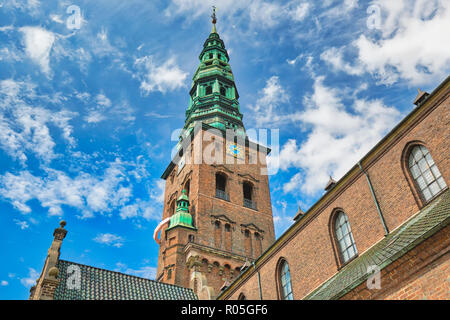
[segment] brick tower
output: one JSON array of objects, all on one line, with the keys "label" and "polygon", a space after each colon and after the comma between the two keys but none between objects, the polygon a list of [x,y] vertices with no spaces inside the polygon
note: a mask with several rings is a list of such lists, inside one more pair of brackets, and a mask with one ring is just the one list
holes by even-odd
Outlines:
[{"label": "brick tower", "polygon": [[213,27],[211,33],[205,42],[199,57],[200,64],[193,77],[185,124],[180,137],[175,155],[162,176],[166,181],[165,187],[163,220],[155,231],[155,239],[160,245],[158,262],[157,281],[193,288],[200,299],[213,299],[220,293],[221,289],[232,281],[240,272],[242,268],[247,266],[274,242],[274,230],[266,163],[266,157],[270,150],[248,139],[239,109],[238,94],[229,62],[229,57],[224,44],[216,30],[216,17],[213,11],[212,19]]}]

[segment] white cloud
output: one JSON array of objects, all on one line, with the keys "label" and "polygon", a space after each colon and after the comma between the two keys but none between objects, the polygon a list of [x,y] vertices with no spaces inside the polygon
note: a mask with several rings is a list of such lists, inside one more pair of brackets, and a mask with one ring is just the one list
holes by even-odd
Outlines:
[{"label": "white cloud", "polygon": [[39,278],[39,274],[35,269],[31,268],[29,268],[29,270],[28,277],[22,278],[20,278],[20,280],[21,284],[28,288],[36,284],[36,280]]},{"label": "white cloud", "polygon": [[147,220],[154,220],[159,221],[161,218],[161,211],[156,209],[154,201],[143,201],[140,199],[135,199],[134,203],[125,206],[121,208],[120,213],[120,217],[123,219],[130,219],[143,218]]},{"label": "white cloud", "polygon": [[0,282],[1,287],[2,286],[8,286],[9,283],[7,282],[9,281],[3,280]]},{"label": "white cloud", "polygon": [[116,264],[117,268],[116,267],[115,271],[136,276],[148,279],[155,279],[157,270],[156,267],[146,266],[140,267],[142,268],[136,269],[129,268],[124,264],[120,262]]},{"label": "white cloud", "polygon": [[[442,40],[449,38],[446,30],[450,30],[450,2],[442,0],[425,1],[421,0],[404,0],[400,1],[382,0],[376,0],[371,3],[378,7],[381,13],[378,29],[372,30],[356,39],[349,48],[343,47],[339,49],[333,48],[326,51],[321,57],[336,69],[352,74],[362,74],[363,70],[371,73],[381,83],[389,85],[403,79],[411,85],[419,85],[441,80],[447,75],[450,69],[450,41]],[[343,50],[357,51],[356,59],[352,64],[342,61],[342,54]],[[334,58],[333,53],[338,53]]]},{"label": "white cloud", "polygon": [[157,203],[162,205],[163,204],[165,188],[165,180],[161,179],[158,179],[155,184],[155,188],[152,190],[151,194],[151,198],[157,202]]},{"label": "white cloud", "polygon": [[335,71],[343,71],[351,75],[362,75],[365,71],[361,65],[357,64],[353,66],[346,62],[343,56],[344,52],[343,48],[337,48],[333,47],[328,49],[321,54],[320,58],[332,66]]},{"label": "white cloud", "polygon": [[242,20],[242,13],[248,15],[249,25],[252,28],[271,28],[277,26],[281,22],[289,18],[296,22],[302,21],[307,15],[310,9],[311,3],[304,1],[299,1],[295,0],[284,3],[280,3],[272,1],[258,0],[243,0],[239,1],[227,0],[222,0],[219,5],[215,0],[172,0],[170,4],[165,10],[166,16],[173,16],[184,15],[190,19],[196,18],[200,16],[204,16],[210,12],[211,6],[215,5],[219,8],[217,12],[220,19],[232,19],[236,16]]},{"label": "white cloud", "polygon": [[138,71],[139,72],[133,76],[141,80],[140,87],[141,91],[146,95],[154,91],[159,91],[163,93],[181,88],[186,86],[185,81],[187,77],[187,73],[181,70],[178,66],[174,57],[170,58],[161,64],[155,62],[153,56],[146,56],[141,58],[136,59],[134,64]]},{"label": "white cloud", "polygon": [[108,233],[99,233],[93,240],[98,243],[104,244],[109,246],[113,246],[118,248],[122,247],[125,240],[123,237],[114,234]]},{"label": "white cloud", "polygon": [[14,219],[14,222],[22,229],[20,230],[24,230],[30,227],[29,226],[29,225],[27,221],[21,221],[17,219]]},{"label": "white cloud", "polygon": [[287,209],[287,202],[285,201],[280,200],[276,200],[272,206],[273,218],[276,237],[280,236],[288,227],[292,225],[293,221],[292,219],[293,217],[286,213]]},{"label": "white cloud", "polygon": [[101,122],[114,117],[119,118],[123,122],[133,122],[135,119],[134,112],[136,111],[132,108],[127,100],[123,100],[118,103],[113,104],[111,100],[110,100],[104,93],[97,94],[92,100],[89,94],[77,94],[77,97],[84,103],[89,105],[93,103],[93,106],[88,107],[88,114],[84,118],[85,121],[93,124]]},{"label": "white cloud", "polygon": [[305,140],[299,145],[296,140],[291,139],[282,146],[280,153],[280,168],[285,170],[291,167],[302,168],[301,172],[293,176],[291,180],[283,186],[284,192],[296,192],[300,191],[309,194],[313,194],[323,189],[331,174],[335,180],[339,179],[368,152],[399,119],[401,114],[394,108],[386,106],[379,100],[369,100],[359,99],[355,97],[353,103],[348,110],[343,105],[341,93],[337,89],[328,87],[323,84],[324,77],[316,78],[312,95],[305,98],[306,109],[299,115],[305,129],[309,131]]},{"label": "white cloud", "polygon": [[[57,157],[54,151],[55,143],[50,133],[49,124],[56,125],[62,132],[63,138],[72,146],[76,143],[72,136],[73,127],[69,123],[77,114],[68,110],[52,111],[48,109],[34,105],[36,101],[52,102],[52,98],[39,96],[34,91],[34,84],[26,82],[18,82],[10,79],[0,81],[0,148],[4,150],[12,157],[19,160],[23,163],[27,161],[26,151],[30,151],[42,161],[46,163]],[[33,102],[33,106],[28,103]]]},{"label": "white cloud", "polygon": [[258,127],[269,126],[275,126],[286,120],[293,120],[292,116],[290,119],[282,115],[278,108],[280,105],[289,101],[289,96],[280,83],[278,76],[273,76],[266,81],[266,85],[260,92],[261,97],[257,99],[256,104],[249,107],[254,111],[252,114],[253,118],[252,119]]},{"label": "white cloud", "polygon": [[28,171],[22,171],[17,176],[8,172],[0,177],[0,196],[10,201],[13,206],[23,214],[31,212],[31,208],[26,203],[32,199],[37,199],[43,207],[48,208],[49,215],[63,215],[62,205],[66,205],[74,207],[78,209],[82,212],[82,218],[92,217],[95,212],[106,213],[124,205],[130,199],[132,192],[132,188],[129,184],[126,175],[126,169],[119,160],[111,163],[102,176],[97,177],[80,171],[76,177],[70,177],[64,172],[48,168],[46,177],[38,177],[33,175]]},{"label": "white cloud", "polygon": [[19,29],[24,34],[24,38],[25,50],[28,56],[36,63],[40,66],[42,71],[48,75],[50,72],[50,52],[53,44],[55,40],[55,35],[51,32],[40,27],[23,27]]}]

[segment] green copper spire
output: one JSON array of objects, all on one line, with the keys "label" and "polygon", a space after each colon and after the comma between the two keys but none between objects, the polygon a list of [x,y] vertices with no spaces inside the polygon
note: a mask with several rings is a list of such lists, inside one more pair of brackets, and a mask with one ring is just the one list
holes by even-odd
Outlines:
[{"label": "green copper spire", "polygon": [[191,131],[196,122],[202,122],[222,130],[231,129],[235,130],[237,134],[245,135],[245,129],[242,120],[243,116],[240,112],[238,99],[239,97],[234,80],[233,74],[229,62],[229,57],[223,41],[217,32],[216,27],[216,22],[215,7],[213,7],[212,21],[213,27],[211,33],[204,43],[203,48],[199,56],[200,64],[195,73],[190,91],[190,96],[189,105],[186,112],[186,119],[184,128],[187,133]]},{"label": "green copper spire", "polygon": [[168,230],[178,226],[180,226],[188,228],[195,229],[192,224],[192,217],[190,213],[188,208],[189,206],[189,199],[187,195],[186,194],[186,190],[183,190],[183,191],[182,195],[178,198],[177,203],[177,207],[175,213],[170,219],[170,223],[168,228],[166,229]]}]

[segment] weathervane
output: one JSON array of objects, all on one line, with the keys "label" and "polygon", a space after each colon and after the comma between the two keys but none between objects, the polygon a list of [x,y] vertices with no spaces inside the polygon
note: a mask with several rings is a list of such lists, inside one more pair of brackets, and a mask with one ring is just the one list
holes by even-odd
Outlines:
[{"label": "weathervane", "polygon": [[216,12],[216,7],[214,6],[212,6],[213,10],[213,12],[211,16],[212,20],[212,23],[215,24],[217,20],[216,17],[215,10]]}]

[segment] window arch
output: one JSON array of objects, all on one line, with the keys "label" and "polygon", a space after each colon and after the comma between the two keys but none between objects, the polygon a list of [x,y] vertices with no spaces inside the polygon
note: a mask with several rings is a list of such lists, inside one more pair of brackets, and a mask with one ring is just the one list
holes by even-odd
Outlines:
[{"label": "window arch", "polygon": [[277,274],[279,287],[279,295],[282,300],[293,300],[292,284],[291,281],[289,265],[285,259],[280,259],[278,266]]},{"label": "window arch", "polygon": [[243,205],[246,207],[251,208],[256,210],[256,205],[254,200],[253,199],[254,188],[252,184],[250,182],[246,181],[244,182],[243,183],[243,200],[244,198]]},{"label": "window arch", "polygon": [[172,201],[169,208],[169,216],[171,216],[175,213],[176,201],[175,199],[173,200]]},{"label": "window arch", "polygon": [[227,192],[227,179],[226,175],[220,172],[216,173],[216,197],[226,200],[230,200],[229,199]]},{"label": "window arch", "polygon": [[214,235],[215,245],[217,248],[221,248],[222,242],[222,230],[220,221],[216,220],[214,223]]},{"label": "window arch", "polygon": [[254,233],[255,241],[255,256],[258,257],[262,254],[262,239],[261,235],[257,232]]},{"label": "window arch", "polygon": [[222,86],[220,88],[220,93],[221,95],[226,97],[226,88]]},{"label": "window arch", "polygon": [[231,229],[231,225],[227,223],[225,225],[225,250],[231,251],[232,249]]},{"label": "window arch", "polygon": [[428,202],[444,189],[447,187],[447,186],[442,176],[429,151],[424,145],[415,145],[410,150],[408,158],[408,168],[410,173],[421,196],[425,202]]},{"label": "window arch", "polygon": [[339,251],[339,256],[342,265],[348,262],[358,254],[356,246],[352,233],[349,221],[347,215],[342,211],[337,211],[334,221],[334,233],[337,244]]},{"label": "window arch", "polygon": [[186,182],[183,189],[186,191],[186,194],[189,198],[190,192],[190,180],[186,180],[188,181]]}]

